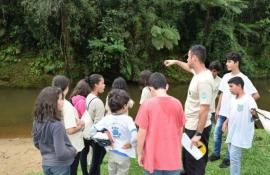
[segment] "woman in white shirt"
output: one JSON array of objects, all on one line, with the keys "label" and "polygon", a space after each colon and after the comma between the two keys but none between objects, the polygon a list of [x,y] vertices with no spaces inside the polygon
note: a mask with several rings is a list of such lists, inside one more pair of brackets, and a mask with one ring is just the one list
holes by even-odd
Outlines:
[{"label": "woman in white shirt", "polygon": [[[104,103],[102,101],[98,96],[99,94],[104,92],[105,87],[104,80],[103,76],[98,74],[91,74],[86,80],[86,81],[89,85],[91,89],[91,91],[88,95],[86,99],[86,109],[89,113],[92,119],[94,124],[101,120],[104,117],[105,111]],[[85,140],[85,147],[82,152],[81,161],[86,163],[87,155],[89,151],[89,145],[93,148],[93,152],[91,165],[89,175],[100,175],[100,166],[104,157],[106,153],[106,152],[105,148],[100,146],[95,142],[92,140]],[[85,173],[87,172],[82,172]]]}]

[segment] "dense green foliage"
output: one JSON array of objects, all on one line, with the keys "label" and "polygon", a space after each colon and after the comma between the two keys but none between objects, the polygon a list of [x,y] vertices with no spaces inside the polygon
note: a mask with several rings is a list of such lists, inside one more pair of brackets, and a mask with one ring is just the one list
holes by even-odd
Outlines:
[{"label": "dense green foliage", "polygon": [[135,80],[142,69],[162,70],[173,79],[183,79],[182,72],[176,71],[174,67],[164,70],[161,62],[168,57],[174,58],[184,55],[192,44],[204,44],[208,51],[208,63],[212,60],[219,59],[224,63],[226,53],[233,50],[241,52],[245,59],[244,71],[250,75],[264,77],[269,74],[270,66],[270,5],[269,0],[160,0],[50,0],[1,0],[0,5],[0,67],[10,66],[30,57],[29,63],[30,71],[34,76],[49,75],[64,73],[73,78],[79,78],[94,72],[102,73],[107,77],[112,77],[120,74],[129,80]]}]

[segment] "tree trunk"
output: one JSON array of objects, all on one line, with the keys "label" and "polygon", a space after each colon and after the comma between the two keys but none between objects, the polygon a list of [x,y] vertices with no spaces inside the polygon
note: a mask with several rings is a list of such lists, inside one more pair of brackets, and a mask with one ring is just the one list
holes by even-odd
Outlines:
[{"label": "tree trunk", "polygon": [[211,8],[210,6],[207,10],[206,18],[204,28],[204,35],[203,44],[207,44],[205,42],[207,41],[209,33],[210,33],[210,27],[212,19],[210,15],[211,13]]},{"label": "tree trunk", "polygon": [[69,20],[68,11],[66,7],[67,1],[65,4],[64,2],[61,8],[61,12],[60,16],[61,20],[61,36],[60,41],[62,53],[65,61],[65,66],[64,68],[66,73],[69,74],[71,69],[71,65],[73,64],[73,57],[71,53],[70,35],[70,33],[67,26]]}]

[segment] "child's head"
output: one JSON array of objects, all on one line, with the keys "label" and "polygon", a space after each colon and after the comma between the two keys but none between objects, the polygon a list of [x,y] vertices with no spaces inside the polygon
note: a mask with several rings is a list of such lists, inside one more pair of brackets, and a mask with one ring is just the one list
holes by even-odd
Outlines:
[{"label": "child's head", "polygon": [[128,91],[128,87],[126,82],[124,78],[120,77],[119,77],[115,79],[114,80],[112,84],[112,89],[121,89],[127,91]]},{"label": "child's head", "polygon": [[148,86],[148,82],[149,78],[152,73],[150,70],[144,70],[140,73],[139,84],[140,88],[142,89],[146,86]]},{"label": "child's head", "polygon": [[165,89],[166,91],[167,87],[167,81],[165,77],[162,73],[154,72],[156,73],[151,74],[151,76],[149,78],[149,87],[154,88],[156,90],[161,89]]},{"label": "child's head", "polygon": [[34,120],[40,122],[42,122],[50,120],[61,120],[61,113],[63,106],[64,101],[63,100],[63,94],[60,88],[54,87],[46,87],[41,91],[36,100],[34,111]]},{"label": "child's head", "polygon": [[80,95],[86,97],[87,97],[87,96],[90,92],[90,88],[88,84],[85,80],[85,79],[80,80],[78,83],[77,83],[70,96],[71,99],[73,96]]},{"label": "child's head", "polygon": [[237,95],[243,91],[244,86],[244,82],[242,78],[240,77],[234,77],[232,78],[228,81],[228,82],[230,90],[232,94]]},{"label": "child's head", "polygon": [[240,68],[240,64],[242,59],[241,60],[241,55],[239,53],[235,52],[231,52],[226,55],[227,60],[226,64],[228,71],[234,71],[232,70],[238,69]]},{"label": "child's head", "polygon": [[128,94],[125,90],[118,89],[114,89],[110,91],[108,97],[108,104],[112,113],[115,113],[121,110],[124,110],[122,111],[126,112],[128,108],[127,109],[127,105],[128,103],[130,98]]},{"label": "child's head", "polygon": [[61,89],[65,97],[67,95],[69,88],[69,80],[66,76],[62,75],[57,75],[53,78],[52,82],[52,86],[55,87],[57,87]]},{"label": "child's head", "polygon": [[209,64],[209,69],[212,73],[213,77],[216,78],[216,77],[221,70],[222,68],[221,63],[217,60],[213,61]]},{"label": "child's head", "polygon": [[103,93],[105,88],[104,79],[102,75],[98,74],[93,74],[89,76],[86,80],[87,84],[88,83],[91,90],[92,91],[96,91],[98,93]]}]

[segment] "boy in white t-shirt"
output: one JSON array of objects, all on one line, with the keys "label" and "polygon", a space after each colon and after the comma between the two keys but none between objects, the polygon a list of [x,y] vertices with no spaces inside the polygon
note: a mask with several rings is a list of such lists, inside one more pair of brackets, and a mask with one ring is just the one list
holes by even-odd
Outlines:
[{"label": "boy in white t-shirt", "polygon": [[224,132],[228,126],[228,132],[226,142],[228,146],[230,154],[230,175],[240,175],[241,163],[241,154],[243,148],[251,148],[252,144],[252,141],[254,133],[254,120],[253,116],[256,116],[257,105],[254,99],[250,95],[245,93],[243,89],[244,85],[244,80],[240,77],[232,77],[228,82],[230,91],[234,95],[231,99],[229,103],[229,113],[224,123],[222,128],[223,132]]},{"label": "boy in white t-shirt", "polygon": [[136,144],[137,130],[135,124],[132,118],[127,115],[128,107],[128,103],[130,99],[126,91],[119,89],[114,89],[109,92],[108,98],[108,104],[112,113],[103,118],[96,124],[92,127],[90,136],[94,136],[99,130],[107,129],[112,137],[113,142],[109,149],[109,154],[108,167],[109,175],[127,175],[129,170],[130,164],[130,158],[136,158],[135,151]]},{"label": "boy in white t-shirt", "polygon": [[[210,161],[214,161],[220,159],[221,146],[222,142],[222,125],[226,119],[229,113],[229,102],[231,99],[232,95],[229,89],[228,81],[233,77],[237,76],[242,78],[244,82],[245,86],[243,88],[244,92],[249,95],[253,97],[256,101],[260,96],[257,90],[247,76],[243,74],[240,70],[241,59],[241,55],[235,52],[231,52],[226,55],[227,59],[226,65],[229,72],[230,73],[227,73],[223,76],[221,81],[219,87],[220,94],[218,104],[216,109],[216,113],[215,118],[216,122],[214,134],[214,150],[210,157],[209,158]],[[227,153],[221,164],[218,166],[221,168],[225,168],[229,166],[230,165],[230,161],[229,152],[227,152]]]},{"label": "boy in white t-shirt", "polygon": [[213,76],[214,80],[213,92],[212,101],[210,109],[210,112],[209,114],[211,117],[212,122],[214,120],[216,104],[216,98],[217,100],[219,90],[218,90],[221,80],[221,79],[218,75],[219,73],[222,69],[221,63],[217,60],[212,61],[209,65],[209,69],[211,72]]}]

